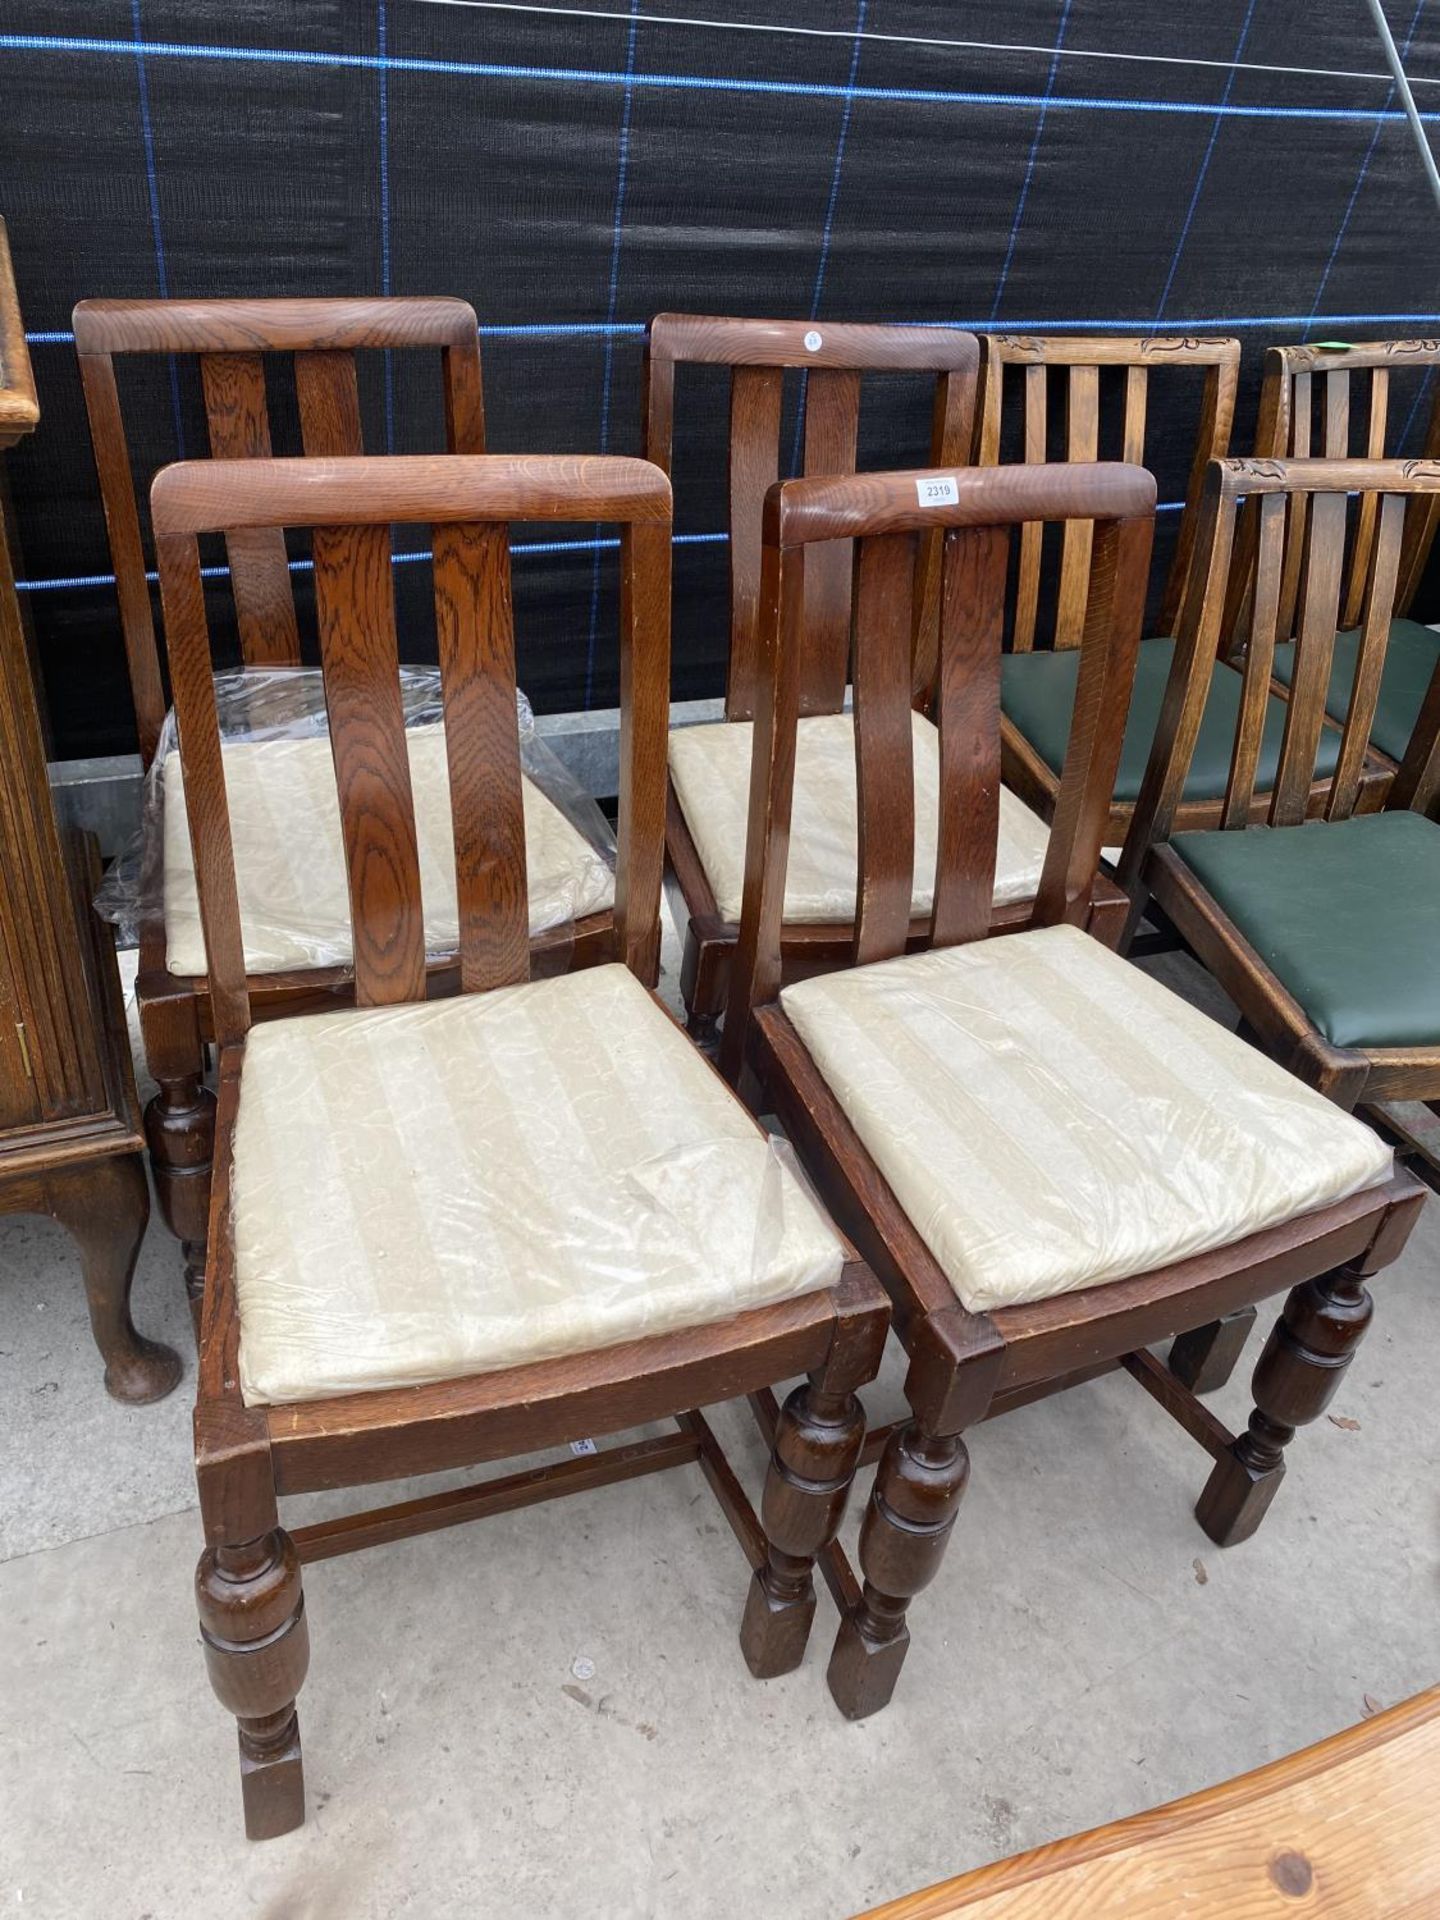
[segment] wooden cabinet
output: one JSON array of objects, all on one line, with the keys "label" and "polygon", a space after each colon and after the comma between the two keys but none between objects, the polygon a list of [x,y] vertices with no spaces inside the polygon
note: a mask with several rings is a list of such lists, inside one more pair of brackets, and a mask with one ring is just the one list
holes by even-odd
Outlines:
[{"label": "wooden cabinet", "polygon": [[[128,1311],[131,1279],[150,1211],[141,1128],[112,942],[88,906],[94,875],[87,843],[61,831],[53,810],[26,636],[20,613],[0,485],[0,1213],[48,1213],[69,1230],[79,1249],[95,1341],[105,1362],[105,1386],[118,1398],[135,1402],[160,1398],[179,1380],[180,1362],[174,1351],[137,1335]],[[0,452],[35,428],[39,417],[3,224],[0,220]]]}]

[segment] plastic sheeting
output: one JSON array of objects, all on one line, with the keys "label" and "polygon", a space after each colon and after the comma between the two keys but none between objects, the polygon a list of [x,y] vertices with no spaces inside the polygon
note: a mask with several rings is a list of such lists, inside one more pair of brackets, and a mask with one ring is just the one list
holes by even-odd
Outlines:
[{"label": "plastic sheeting", "polygon": [[[247,972],[258,975],[350,964],[353,945],[342,827],[321,675],[313,670],[250,670],[216,677],[217,704]],[[603,815],[538,739],[528,701],[517,696],[525,820],[528,898],[531,935],[561,930],[614,904],[614,837]],[[133,936],[141,922],[164,916],[168,970],[181,977],[204,974],[207,967],[181,763],[172,711],[146,783],[141,840],[110,870],[96,903],[99,910]],[[438,669],[401,669],[427,953],[434,959],[456,953],[459,939],[452,814]]]}]

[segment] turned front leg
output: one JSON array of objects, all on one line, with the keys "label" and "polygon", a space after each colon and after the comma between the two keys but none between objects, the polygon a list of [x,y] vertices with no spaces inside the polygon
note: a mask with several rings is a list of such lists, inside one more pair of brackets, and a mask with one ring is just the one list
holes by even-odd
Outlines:
[{"label": "turned front leg", "polygon": [[278,1527],[251,1541],[206,1548],[197,1567],[196,1590],[207,1666],[215,1694],[237,1719],[245,1826],[250,1839],[274,1838],[304,1823],[304,1790],[296,1699],[308,1667],[309,1647],[298,1554],[289,1536]]},{"label": "turned front leg", "polygon": [[187,1294],[197,1321],[204,1280],[215,1127],[216,1099],[197,1072],[178,1079],[160,1079],[158,1092],[146,1106],[144,1119],[158,1203],[168,1228],[183,1244]]},{"label": "turned front leg", "polygon": [[1246,1429],[1217,1460],[1195,1510],[1205,1532],[1218,1544],[1226,1547],[1250,1537],[1258,1528],[1285,1473],[1284,1451],[1299,1427],[1316,1419],[1332,1398],[1372,1318],[1373,1304],[1358,1267],[1343,1267],[1293,1288],[1257,1364],[1252,1384],[1255,1406]]},{"label": "turned front leg", "polygon": [[864,1580],[861,1603],[841,1624],[827,1675],[832,1695],[847,1718],[858,1719],[880,1710],[891,1699],[909,1644],[907,1613],[910,1602],[938,1573],[969,1477],[969,1455],[960,1434],[931,1435],[914,1419],[891,1434],[880,1464],[860,1535],[860,1559]]},{"label": "turned front leg", "polygon": [[863,1414],[854,1393],[824,1390],[812,1379],[793,1391],[780,1411],[762,1500],[761,1519],[768,1546],[767,1557],[752,1577],[741,1632],[741,1646],[750,1669],[759,1678],[770,1678],[794,1670],[801,1662],[815,1612],[814,1562],[837,1535],[866,1432]]}]

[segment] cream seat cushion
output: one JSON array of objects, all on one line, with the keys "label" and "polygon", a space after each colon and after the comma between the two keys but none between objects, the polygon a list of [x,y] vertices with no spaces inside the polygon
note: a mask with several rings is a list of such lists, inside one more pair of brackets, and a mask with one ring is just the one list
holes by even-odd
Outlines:
[{"label": "cream seat cushion", "polygon": [[[328,736],[227,742],[223,754],[247,971],[256,975],[351,963],[353,952],[343,840],[334,767]],[[541,932],[613,906],[615,877],[603,856],[536,785],[526,778],[523,787],[531,932]],[[448,955],[459,948],[451,805],[443,725],[423,725],[407,730],[427,952]],[[172,752],[163,764],[164,908],[168,971],[185,977],[207,972],[180,757]]]},{"label": "cream seat cushion", "polygon": [[232,1203],[243,1395],[248,1404],[278,1403],[470,1375],[702,1324],[834,1284],[843,1256],[833,1231],[738,1100],[627,969],[613,964],[550,980],[445,1000],[277,1020],[254,1027],[246,1039],[234,1149]]},{"label": "cream seat cushion", "polygon": [[917,955],[800,983],[781,992],[782,1005],[859,1136],[966,1308],[978,1312],[1031,1302],[1158,1268],[1230,1243],[1389,1178],[1393,1155],[1371,1130],[1077,928],[1053,927]]},{"label": "cream seat cushion", "polygon": [[[856,916],[857,798],[853,716],[840,714],[802,717],[798,723],[790,847],[783,917],[786,923],[846,923]],[[669,773],[722,920],[738,923],[741,917],[753,728],[750,722],[724,722],[673,729],[669,742]],[[1037,889],[1049,835],[1049,827],[1009,790],[1002,787],[994,898],[998,906],[1033,897]],[[932,721],[912,713],[916,828],[912,915],[928,914],[932,907],[939,805],[939,734]]]}]

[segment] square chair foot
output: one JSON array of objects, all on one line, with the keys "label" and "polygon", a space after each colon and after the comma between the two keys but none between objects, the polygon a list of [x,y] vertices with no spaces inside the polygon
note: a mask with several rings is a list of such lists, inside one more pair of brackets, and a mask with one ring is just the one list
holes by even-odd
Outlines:
[{"label": "square chair foot", "polygon": [[240,1734],[240,1771],[246,1835],[256,1841],[276,1838],[305,1824],[305,1798],[298,1716],[292,1715],[288,1731],[278,1745],[272,1746],[260,1757],[248,1749],[245,1731]]},{"label": "square chair foot", "polygon": [[1245,1465],[1232,1450],[1219,1455],[1194,1510],[1202,1529],[1216,1544],[1226,1548],[1248,1539],[1257,1531],[1285,1475],[1284,1462],[1264,1469]]},{"label": "square chair foot", "polygon": [[758,1679],[772,1679],[796,1670],[801,1665],[816,1609],[816,1598],[813,1586],[797,1597],[780,1597],[768,1590],[762,1569],[757,1569],[751,1578],[740,1635],[742,1651],[752,1675]]},{"label": "square chair foot", "polygon": [[831,1694],[846,1719],[860,1720],[882,1710],[892,1697],[909,1648],[911,1634],[904,1624],[892,1638],[876,1642],[863,1634],[853,1613],[843,1621],[834,1646],[827,1674]]}]

